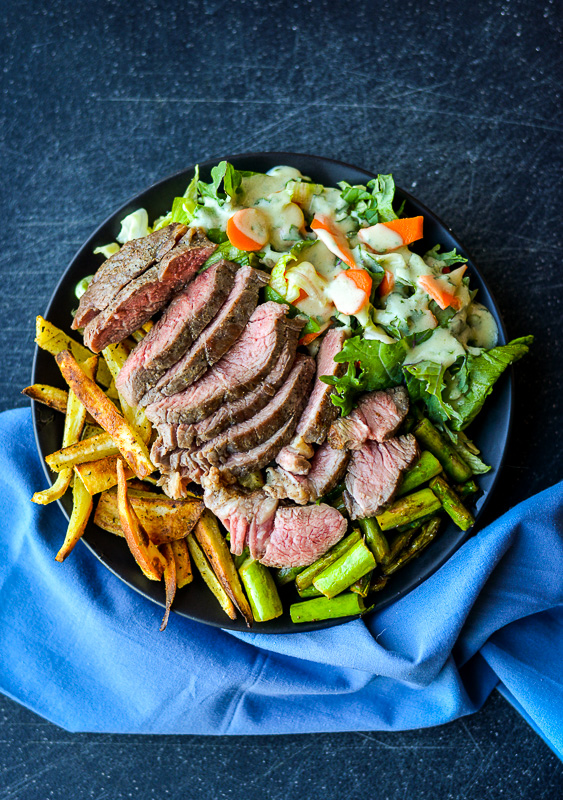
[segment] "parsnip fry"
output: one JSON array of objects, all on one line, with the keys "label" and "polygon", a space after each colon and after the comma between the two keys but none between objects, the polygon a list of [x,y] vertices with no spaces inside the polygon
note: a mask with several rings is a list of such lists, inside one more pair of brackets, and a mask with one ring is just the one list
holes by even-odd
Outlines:
[{"label": "parsnip fry", "polygon": [[[150,441],[152,434],[152,428],[151,424],[147,418],[143,408],[137,408],[130,406],[122,396],[120,392],[116,389],[121,408],[123,415],[129,424],[146,444]],[[101,352],[115,381],[128,356],[128,352],[122,344],[113,344],[108,346]]]},{"label": "parsnip fry", "polygon": [[181,539],[170,542],[170,546],[174,554],[176,565],[176,571],[177,587],[182,588],[186,585],[192,582],[193,578],[189,550],[186,539]]},{"label": "parsnip fry", "polygon": [[213,569],[217,578],[225,591],[246,620],[250,626],[253,621],[253,614],[245,594],[236,568],[233,561],[228,545],[219,528],[216,518],[209,510],[205,510],[196,525],[194,533]]},{"label": "parsnip fry", "polygon": [[[112,455],[98,460],[77,464],[74,468],[79,475],[90,494],[93,495],[106,491],[117,485],[117,472],[116,467],[118,455]],[[127,478],[133,477],[134,472],[126,465],[125,472]]]},{"label": "parsnip fry", "polygon": [[69,487],[72,477],[73,471],[71,467],[60,471],[54,484],[47,489],[33,494],[32,501],[37,504],[46,505],[59,499],[63,496]]},{"label": "parsnip fry", "polygon": [[123,461],[118,458],[117,463],[118,491],[118,506],[121,523],[126,540],[133,556],[143,572],[148,579],[160,581],[166,567],[166,560],[160,551],[151,541],[136,515],[132,507],[128,496],[124,465]]},{"label": "parsnip fry", "polygon": [[[69,350],[78,363],[82,363],[92,356],[92,352],[41,316],[37,316],[36,321],[36,334],[35,341],[38,346],[55,356],[63,350]],[[104,361],[100,360],[98,366],[97,379],[103,386],[108,387],[111,382],[111,375]]]},{"label": "parsnip fry", "polygon": [[136,343],[140,342],[147,334],[152,328],[154,324],[150,319],[139,329],[131,334],[131,338],[132,337]]},{"label": "parsnip fry", "polygon": [[67,557],[83,534],[92,510],[93,504],[92,498],[85,488],[78,476],[75,474],[73,484],[73,508],[66,535],[64,542],[56,557],[57,561],[62,562]]},{"label": "parsnip fry", "polygon": [[[79,441],[85,424],[86,416],[86,410],[73,392],[69,391],[67,395],[67,402],[63,436],[63,448]],[[41,504],[47,504],[61,498],[65,493],[70,485],[73,473],[71,467],[67,467],[60,471],[54,484],[48,489],[42,492],[35,493],[31,501]],[[92,377],[96,371],[98,359],[96,355],[85,361],[81,367],[87,376]]]},{"label": "parsnip fry", "polygon": [[137,434],[127,423],[101,389],[92,381],[86,378],[76,361],[68,350],[64,350],[56,356],[56,360],[67,383],[94,418],[111,437],[125,459],[137,476],[142,478],[154,472],[155,468],[149,457],[147,447]]},{"label": "parsnip fry", "polygon": [[68,467],[73,467],[78,464],[104,459],[110,456],[119,454],[119,450],[115,445],[111,436],[104,431],[103,433],[75,443],[58,451],[49,455],[45,459],[47,464],[53,471],[58,472]]},{"label": "parsnip fry", "polygon": [[55,410],[66,413],[68,397],[68,392],[60,388],[42,384],[34,384],[23,389],[22,393],[31,399],[43,404]]},{"label": "parsnip fry", "polygon": [[175,556],[169,544],[163,544],[161,550],[166,562],[166,566],[164,570],[164,576],[166,592],[166,600],[165,613],[161,624],[160,631],[164,631],[167,625],[170,611],[176,593],[177,585],[177,574]]},{"label": "parsnip fry", "polygon": [[[139,520],[151,541],[157,545],[183,538],[194,528],[203,510],[204,506],[201,500],[194,499],[172,500],[164,495],[135,490],[128,487],[128,494],[129,500]],[[103,492],[98,503],[94,520],[98,526],[110,532],[121,535],[120,519],[116,491],[112,490]]]},{"label": "parsnip fry", "polygon": [[232,620],[236,619],[236,612],[235,607],[213,572],[202,550],[192,534],[187,539],[190,555],[205,582],[218,601],[225,612]]}]

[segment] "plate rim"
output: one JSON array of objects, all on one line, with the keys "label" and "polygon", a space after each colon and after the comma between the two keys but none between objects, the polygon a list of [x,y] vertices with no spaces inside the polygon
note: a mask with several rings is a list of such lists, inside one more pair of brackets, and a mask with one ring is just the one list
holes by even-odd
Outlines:
[{"label": "plate rim", "polygon": [[[377,600],[362,614],[303,624],[291,623],[291,630],[262,630],[258,627],[249,628],[246,632],[276,635],[310,632],[338,626],[357,619],[366,618],[388,607],[417,588],[425,581],[430,578],[471,538],[481,530],[479,523],[495,491],[504,467],[513,427],[514,405],[514,371],[511,365],[502,378],[507,385],[506,408],[504,414],[506,432],[502,452],[488,491],[476,515],[475,524],[467,531],[461,532],[435,563],[422,574],[417,576],[407,588],[400,589]],[[311,159],[349,170],[355,170],[376,179],[377,174],[367,169],[341,160],[318,155],[288,151],[252,151],[211,158],[187,166],[170,174],[138,191],[110,214],[97,226],[74,254],[55,285],[43,315],[48,320],[56,298],[69,273],[84,253],[89,252],[92,242],[107,225],[112,223],[142,196],[195,170],[196,165],[201,168],[211,167],[224,160],[231,162],[254,157],[281,158],[285,157]],[[424,203],[400,186],[396,186],[397,191],[406,199],[413,202],[440,227],[447,231],[466,254],[492,301],[498,318],[500,338],[507,342],[508,337],[504,320],[494,294],[472,255],[448,225]],[[105,568],[138,594],[163,608],[165,603],[149,594],[140,587],[132,583],[106,562],[102,556],[83,536],[80,540]],[[42,404],[32,399],[31,404],[34,439],[43,470],[50,486],[53,482],[51,473],[42,455],[38,415],[38,411]],[[186,612],[172,609],[175,614],[199,623],[237,634],[245,631],[213,620],[205,620]],[[43,351],[35,344],[30,380],[34,383],[39,359]],[[60,498],[56,502],[67,521],[69,515]]]}]

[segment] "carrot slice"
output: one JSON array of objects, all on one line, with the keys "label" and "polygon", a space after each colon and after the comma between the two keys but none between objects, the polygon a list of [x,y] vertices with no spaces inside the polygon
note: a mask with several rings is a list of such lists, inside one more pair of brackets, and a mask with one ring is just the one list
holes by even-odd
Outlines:
[{"label": "carrot slice", "polygon": [[328,216],[320,214],[316,214],[311,223],[311,229],[315,231],[318,237],[332,253],[346,263],[349,267],[356,268],[356,264],[353,257],[347,241],[345,237],[332,223]]},{"label": "carrot slice", "polygon": [[227,236],[231,244],[239,250],[255,252],[259,251],[269,240],[268,221],[264,214],[259,209],[253,208],[245,208],[239,210],[228,219],[226,229]]},{"label": "carrot slice", "polygon": [[429,275],[425,275],[418,278],[419,284],[426,292],[438,305],[443,311],[450,306],[457,310],[461,309],[462,303],[461,299],[452,293],[447,291],[438,281],[435,277]]},{"label": "carrot slice", "polygon": [[379,286],[379,291],[382,298],[386,296],[394,290],[395,281],[394,274],[389,271],[385,270],[385,275]]},{"label": "carrot slice", "polygon": [[362,269],[354,269],[346,270],[346,276],[352,280],[358,288],[365,292],[368,297],[370,296],[372,287],[372,278],[366,270]]},{"label": "carrot slice", "polygon": [[417,217],[397,219],[381,223],[398,234],[403,238],[403,245],[407,245],[423,237],[423,216],[415,216]]}]

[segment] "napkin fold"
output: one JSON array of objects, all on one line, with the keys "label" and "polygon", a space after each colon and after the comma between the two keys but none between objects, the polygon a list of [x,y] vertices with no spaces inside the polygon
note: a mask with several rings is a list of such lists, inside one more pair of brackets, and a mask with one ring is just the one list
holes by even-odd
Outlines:
[{"label": "napkin fold", "polygon": [[158,631],[163,610],[124,585],[80,543],[62,566],[53,559],[64,537],[66,522],[57,506],[39,507],[30,502],[31,494],[47,485],[33,439],[30,410],[20,409],[0,414],[0,690],[38,714],[71,731],[134,733],[256,734],[362,730],[401,730],[442,724],[478,710],[496,685],[561,758],[563,747],[563,483],[553,487],[519,505],[465,543],[440,570],[395,604],[360,620],[317,632],[282,635],[228,632],[172,615],[165,634]]}]

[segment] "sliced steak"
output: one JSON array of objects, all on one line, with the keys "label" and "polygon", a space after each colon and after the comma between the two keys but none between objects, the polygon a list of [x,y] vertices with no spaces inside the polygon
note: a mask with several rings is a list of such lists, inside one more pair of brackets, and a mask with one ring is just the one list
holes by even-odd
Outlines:
[{"label": "sliced steak", "polygon": [[379,513],[392,498],[400,485],[403,471],[407,469],[419,455],[418,445],[414,437],[409,434],[380,443],[368,441],[352,453],[345,482],[346,490],[343,495],[346,507],[352,519],[371,517]]},{"label": "sliced steak", "polygon": [[279,499],[289,499],[301,505],[315,501],[327,494],[341,481],[344,476],[349,458],[349,452],[342,450],[334,450],[326,442],[317,449],[310,463],[310,470],[307,476],[293,474],[279,467],[275,469],[271,468],[267,470],[267,483],[263,490],[272,497]]},{"label": "sliced steak", "polygon": [[313,391],[298,423],[296,440],[290,444],[294,450],[282,451],[277,458],[279,465],[291,472],[293,468],[298,470],[297,474],[306,474],[308,470],[306,462],[307,456],[307,449],[304,445],[317,444],[322,444],[326,437],[330,424],[336,417],[338,410],[330,401],[330,397],[333,387],[320,381],[320,376],[341,376],[345,369],[345,365],[336,363],[333,358],[341,351],[349,332],[342,328],[335,328],[328,331],[323,338],[317,357],[317,371]]},{"label": "sliced steak", "polygon": [[260,562],[271,567],[290,567],[307,566],[313,563],[343,537],[347,528],[347,521],[337,510],[325,504],[293,507],[278,508],[275,517],[274,526]]},{"label": "sliced steak", "polygon": [[210,415],[223,403],[238,399],[256,387],[274,367],[286,340],[286,328],[293,328],[300,331],[305,321],[298,318],[286,319],[287,306],[273,302],[268,302],[257,307],[236,343],[205,375],[183,392],[151,404],[147,408],[147,417],[156,424],[196,423]]},{"label": "sliced steak", "polygon": [[141,406],[156,402],[161,399],[181,392],[197,380],[230,349],[240,336],[256,307],[259,289],[268,282],[269,276],[265,273],[248,266],[242,268],[237,272],[233,286],[225,303],[219,313],[203,331],[199,337],[179,361],[164,374],[153,389],[149,391],[141,401]]},{"label": "sliced steak", "polygon": [[293,474],[301,476],[307,475],[311,467],[310,460],[314,454],[314,448],[310,445],[304,442],[299,436],[292,443],[282,449],[276,458],[276,461],[282,469]]},{"label": "sliced steak", "polygon": [[169,252],[187,231],[187,226],[175,223],[152,233],[147,236],[127,242],[98,268],[87,290],[80,299],[79,306],[72,324],[73,329],[84,327],[102,310],[106,308],[117,293],[132,280],[140,275]]},{"label": "sliced steak", "polygon": [[237,265],[221,260],[191,281],[172,301],[160,319],[147,335],[131,353],[116,380],[117,387],[124,398],[131,405],[136,406],[148,390],[152,388],[167,370],[180,359],[187,349],[218,312],[229,294]]},{"label": "sliced steak", "polygon": [[336,419],[332,424],[328,433],[328,441],[333,448],[356,450],[366,441],[371,440],[381,442],[393,437],[406,417],[409,407],[409,399],[406,387],[400,386],[388,390],[371,392],[362,397],[356,409],[346,417]]},{"label": "sliced steak", "polygon": [[256,447],[246,452],[232,454],[221,465],[221,472],[229,476],[241,477],[263,468],[272,461],[283,446],[289,442],[295,430],[297,419],[292,416],[268,439]]},{"label": "sliced steak", "polygon": [[296,359],[293,367],[287,379],[268,404],[255,416],[226,430],[203,446],[198,453],[198,463],[207,462],[211,465],[219,466],[230,454],[247,452],[259,446],[272,436],[290,419],[297,420],[307,400],[308,392],[315,370],[315,362],[313,358],[299,354]]},{"label": "sliced steak", "polygon": [[274,526],[274,519],[278,503],[260,490],[251,492],[247,492],[239,487],[224,486],[217,482],[216,476],[211,475],[209,479],[204,480],[205,490],[203,499],[206,506],[219,518],[230,534],[230,541],[231,551],[237,555],[241,555],[247,543],[252,557],[256,558],[264,552],[267,540]]},{"label": "sliced steak", "polygon": [[86,325],[84,332],[84,343],[94,352],[99,352],[109,344],[120,342],[161,310],[182,287],[193,278],[199,268],[214,250],[216,246],[209,243],[209,247],[201,246],[201,236],[195,240],[199,243],[193,247],[184,242],[185,236],[179,245],[153,266],[131,281],[115,295],[108,306]]}]

